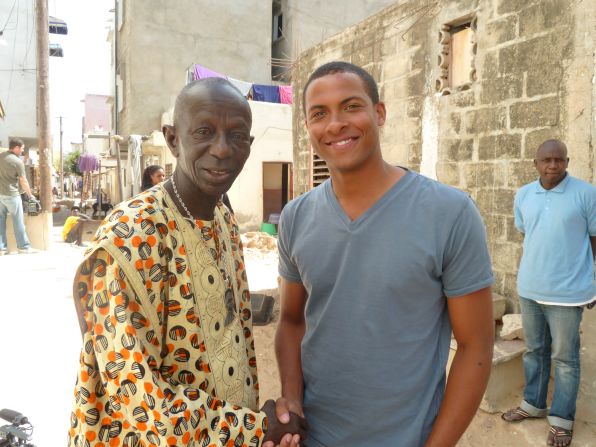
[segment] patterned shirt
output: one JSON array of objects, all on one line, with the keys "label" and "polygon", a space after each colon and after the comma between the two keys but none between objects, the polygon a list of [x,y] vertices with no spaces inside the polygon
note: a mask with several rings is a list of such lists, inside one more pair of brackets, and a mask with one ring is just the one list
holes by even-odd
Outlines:
[{"label": "patterned shirt", "polygon": [[266,428],[266,416],[258,411],[258,387],[249,292],[237,225],[226,207],[218,202],[213,221],[183,219],[163,186],[156,186],[116,208],[99,229],[75,278],[75,298],[84,333],[69,436],[69,446],[261,446]]}]

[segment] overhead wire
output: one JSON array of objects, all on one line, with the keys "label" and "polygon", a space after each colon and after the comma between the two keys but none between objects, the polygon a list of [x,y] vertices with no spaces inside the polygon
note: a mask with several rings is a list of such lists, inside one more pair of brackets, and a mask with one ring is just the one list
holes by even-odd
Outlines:
[{"label": "overhead wire", "polygon": [[29,14],[29,9],[28,11],[29,6],[27,6],[27,17],[30,17],[31,27],[30,29],[29,26],[29,20],[27,23],[27,33],[29,34],[29,38],[28,41],[24,55],[23,61],[21,65],[24,67],[26,62],[31,45],[35,29],[35,22],[34,24],[35,17],[34,10],[32,14]]},{"label": "overhead wire", "polygon": [[[13,47],[11,61],[11,68],[8,86],[8,89],[6,103],[6,108],[9,108],[9,103],[11,91],[14,72],[14,67],[16,47],[17,33],[15,32],[13,43]],[[20,0],[14,0],[17,7],[16,21],[14,30],[18,29],[19,16],[20,8]],[[10,14],[11,16],[14,9],[14,3]],[[5,27],[6,29],[6,24]]]},{"label": "overhead wire", "polygon": [[4,25],[0,31],[0,33],[4,32],[7,28],[9,22],[12,16],[12,14],[14,10],[15,5],[17,4],[17,0],[14,0],[10,12],[6,21]]}]

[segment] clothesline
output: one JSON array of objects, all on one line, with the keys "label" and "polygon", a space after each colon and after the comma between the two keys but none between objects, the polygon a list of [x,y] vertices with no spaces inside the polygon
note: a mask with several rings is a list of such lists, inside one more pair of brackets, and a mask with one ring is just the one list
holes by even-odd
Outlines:
[{"label": "clothesline", "polygon": [[192,79],[193,81],[210,77],[217,77],[229,80],[233,85],[239,89],[241,93],[249,99],[256,101],[276,103],[287,104],[292,104],[292,85],[274,85],[258,84],[236,79],[212,70],[199,64],[192,65]]}]

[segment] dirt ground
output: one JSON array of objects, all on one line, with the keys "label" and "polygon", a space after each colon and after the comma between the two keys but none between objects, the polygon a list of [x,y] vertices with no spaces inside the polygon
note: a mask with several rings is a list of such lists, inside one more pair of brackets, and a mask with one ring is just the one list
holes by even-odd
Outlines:
[{"label": "dirt ground", "polygon": [[[260,235],[253,236],[252,244],[245,239],[245,257],[249,282],[251,291],[270,295],[275,298],[274,321],[264,326],[255,326],[254,333],[259,373],[261,403],[268,399],[274,399],[280,396],[280,388],[278,372],[274,351],[274,336],[279,314],[279,297],[277,287],[277,252],[271,248],[270,241],[257,239],[266,239]],[[509,424],[500,419],[500,414],[490,414],[479,409],[468,429],[458,444],[458,447],[530,447],[546,445],[546,437],[549,428],[546,419],[531,420],[516,424]],[[573,447],[596,447],[596,421],[582,422],[579,414],[574,431]],[[514,407],[521,401],[521,389],[505,399],[506,407]]]}]

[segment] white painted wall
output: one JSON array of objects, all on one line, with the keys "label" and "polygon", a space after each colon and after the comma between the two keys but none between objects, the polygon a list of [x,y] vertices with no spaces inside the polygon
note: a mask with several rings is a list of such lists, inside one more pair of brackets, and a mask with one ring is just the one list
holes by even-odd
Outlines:
[{"label": "white painted wall", "polygon": [[[0,119],[0,147],[8,147],[8,138],[13,137],[18,137],[26,139],[36,139],[36,51],[33,2],[29,1],[19,3],[19,8],[15,7],[11,14],[14,1],[0,1],[0,16],[3,26],[6,21],[6,27],[0,39],[0,100],[6,112],[4,120]],[[27,140],[26,144],[30,146],[31,142]]]},{"label": "white painted wall", "polygon": [[290,105],[268,103],[253,101],[249,101],[253,116],[253,123],[251,133],[255,138],[251,149],[251,153],[242,172],[238,177],[228,193],[233,208],[240,227],[241,231],[248,231],[260,228],[263,217],[263,162],[293,162],[292,143],[292,114]]},{"label": "white painted wall", "polygon": [[[249,101],[253,117],[251,133],[255,138],[251,148],[251,153],[242,171],[228,192],[229,197],[241,230],[246,231],[259,229],[263,218],[263,162],[280,162],[293,163],[292,134],[292,112],[291,105],[253,101]],[[172,124],[173,118],[173,106],[161,116],[161,124]],[[163,140],[163,152],[168,154],[166,163],[172,162],[175,170],[175,162]],[[158,145],[156,138],[154,145]]]}]

